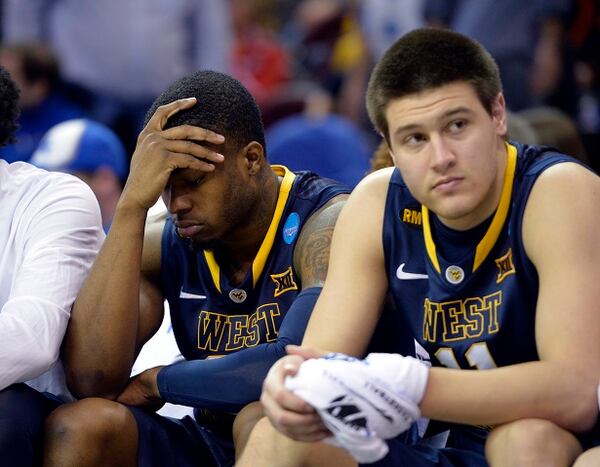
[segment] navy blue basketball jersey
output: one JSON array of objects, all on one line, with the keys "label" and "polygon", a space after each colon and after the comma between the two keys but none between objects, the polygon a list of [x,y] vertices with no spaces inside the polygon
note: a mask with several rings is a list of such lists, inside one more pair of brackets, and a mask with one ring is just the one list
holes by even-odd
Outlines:
[{"label": "navy blue basketball jersey", "polygon": [[[528,197],[537,178],[546,168],[558,163],[576,160],[545,148],[507,143],[508,155],[503,186],[498,208],[489,220],[471,231],[457,232],[442,225],[437,218],[413,198],[397,170],[393,171],[386,201],[383,234],[384,251],[390,290],[403,319],[419,343],[429,352],[433,365],[467,369],[485,369],[538,359],[535,337],[535,313],[538,291],[537,272],[525,253],[522,238],[522,219]],[[460,240],[462,244],[453,244],[452,239]]]},{"label": "navy blue basketball jersey", "polygon": [[168,218],[164,228],[161,246],[161,288],[169,304],[174,335],[182,355],[188,360],[209,358],[226,354],[276,340],[281,321],[295,298],[303,288],[293,264],[293,251],[300,232],[307,219],[328,201],[339,194],[348,193],[349,189],[340,183],[319,177],[311,172],[292,172],[282,166],[273,166],[274,170],[282,179],[275,211],[271,224],[249,271],[241,285],[232,285],[225,274],[221,271],[212,251],[192,249],[189,242],[177,236],[172,220]]}]

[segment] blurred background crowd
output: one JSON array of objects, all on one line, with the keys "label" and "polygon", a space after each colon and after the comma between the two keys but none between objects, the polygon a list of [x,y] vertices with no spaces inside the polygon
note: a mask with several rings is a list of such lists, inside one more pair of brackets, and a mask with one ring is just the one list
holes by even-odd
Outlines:
[{"label": "blurred background crowd", "polygon": [[0,34],[0,65],[7,68],[21,89],[21,117],[17,143],[3,149],[2,157],[8,161],[25,160],[44,167],[75,172],[95,187],[108,226],[145,113],[156,96],[178,77],[200,68],[223,71],[239,79],[255,96],[263,112],[270,162],[284,164],[293,169],[311,169],[354,186],[373,165],[387,165],[387,153],[368,123],[364,103],[367,80],[374,63],[394,40],[411,29],[426,26],[451,28],[477,39],[493,54],[500,68],[510,116],[511,136],[526,143],[549,144],[588,162],[597,172],[600,168],[600,0],[126,0],[0,0],[2,18]]}]

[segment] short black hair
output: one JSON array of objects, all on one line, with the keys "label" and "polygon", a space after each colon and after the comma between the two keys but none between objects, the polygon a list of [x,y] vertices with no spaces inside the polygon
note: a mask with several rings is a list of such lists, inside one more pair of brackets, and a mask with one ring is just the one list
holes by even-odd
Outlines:
[{"label": "short black hair", "polygon": [[7,71],[0,66],[0,146],[4,146],[11,143],[15,142],[14,135],[19,126],[17,122],[19,117],[19,90]]},{"label": "short black hair", "polygon": [[169,118],[165,128],[187,124],[209,129],[225,136],[227,146],[232,145],[232,149],[239,149],[253,141],[260,143],[265,149],[264,128],[260,110],[256,102],[248,90],[237,80],[223,73],[206,70],[201,70],[186,76],[175,82],[156,99],[146,115],[145,124],[147,123],[158,107],[182,98],[195,97],[198,101],[193,107],[179,112]]},{"label": "short black hair", "polygon": [[485,48],[476,41],[461,34],[448,30],[432,28],[423,28],[412,31],[398,39],[386,52],[374,69],[369,80],[366,102],[369,116],[376,129],[390,142],[385,114],[389,102],[394,99],[436,88],[455,82],[463,81],[472,85],[486,111],[491,114],[494,100],[502,90],[500,76],[496,62]]}]

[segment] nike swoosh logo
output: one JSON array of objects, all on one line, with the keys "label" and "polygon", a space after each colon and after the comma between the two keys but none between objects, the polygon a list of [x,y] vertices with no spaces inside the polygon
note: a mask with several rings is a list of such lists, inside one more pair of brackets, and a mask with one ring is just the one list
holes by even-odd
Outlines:
[{"label": "nike swoosh logo", "polygon": [[413,273],[404,271],[405,263],[402,263],[398,268],[396,272],[397,279],[404,280],[427,279],[428,279],[428,275],[424,274]]},{"label": "nike swoosh logo", "polygon": [[205,295],[203,295],[186,292],[182,288],[180,292],[179,298],[186,299],[205,299],[208,297]]}]

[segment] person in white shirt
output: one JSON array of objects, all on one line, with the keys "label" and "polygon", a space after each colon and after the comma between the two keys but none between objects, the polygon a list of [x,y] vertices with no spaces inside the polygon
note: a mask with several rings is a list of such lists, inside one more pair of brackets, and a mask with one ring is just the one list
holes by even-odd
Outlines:
[{"label": "person in white shirt", "polygon": [[[83,182],[74,176],[42,170],[23,162],[9,163],[0,159],[0,457],[2,465],[10,467],[36,465],[40,460],[42,427],[45,416],[62,401],[71,399],[65,384],[64,373],[59,358],[60,345],[66,330],[72,304],[102,243],[104,237],[99,207],[91,189]],[[11,142],[18,124],[18,89],[6,71],[0,67],[0,147]]]}]

